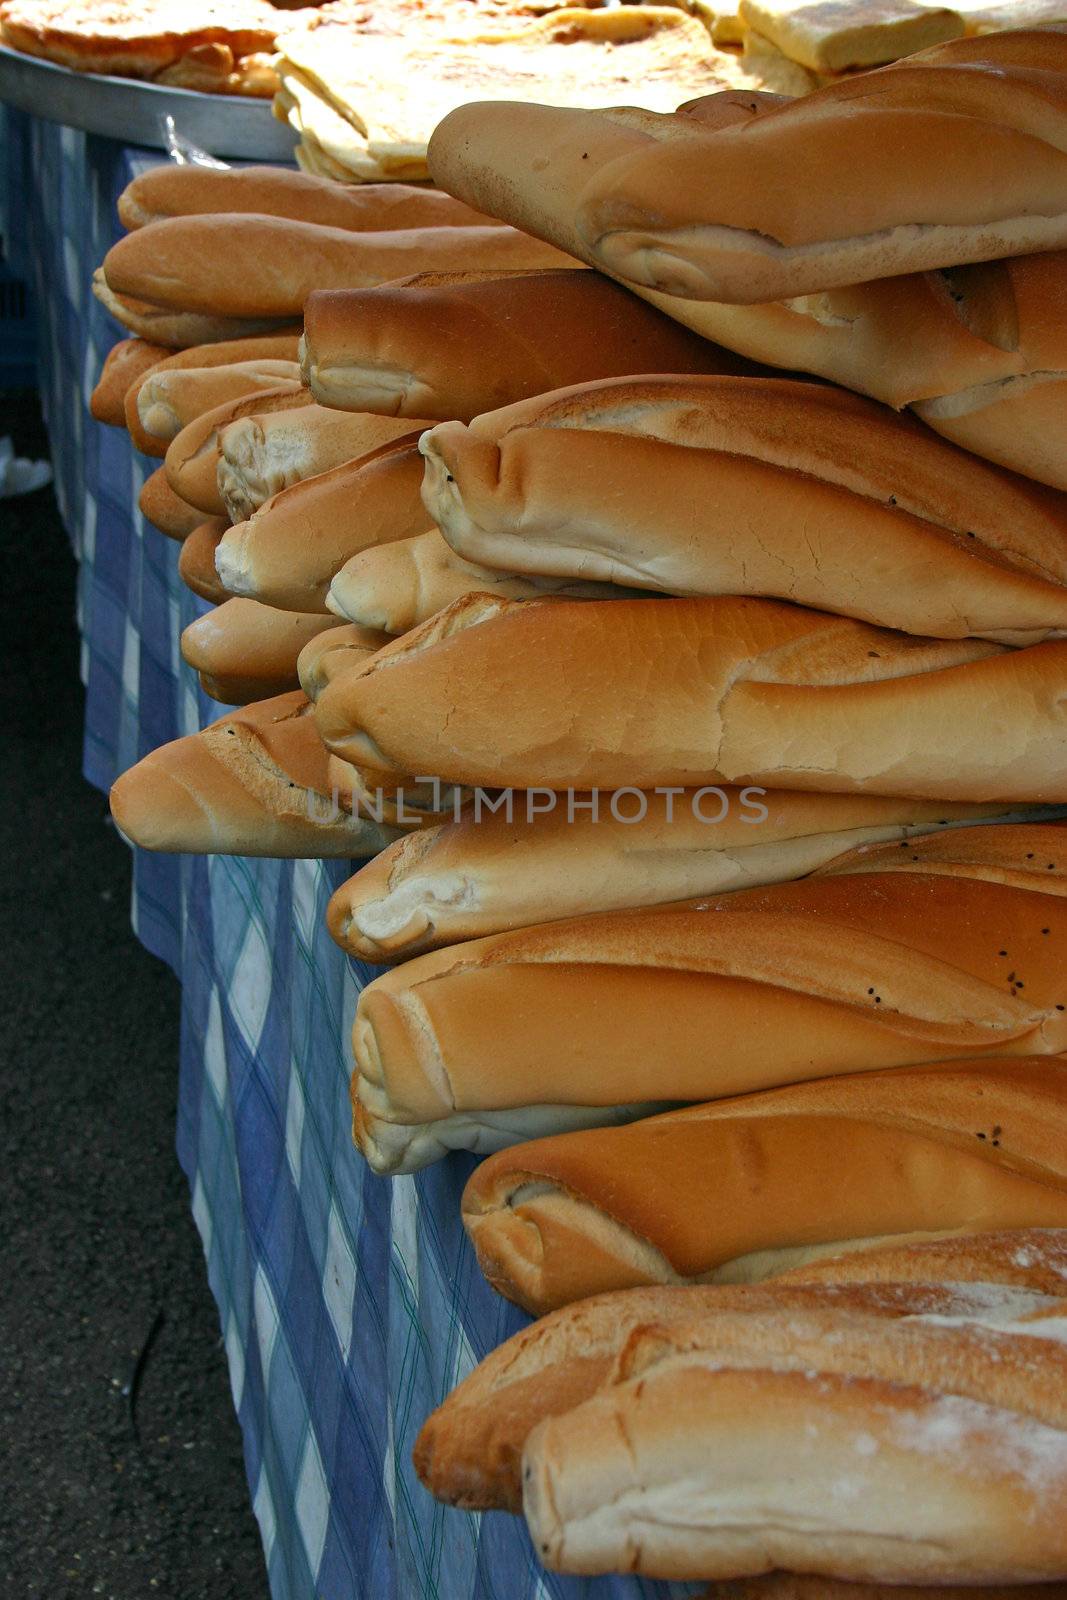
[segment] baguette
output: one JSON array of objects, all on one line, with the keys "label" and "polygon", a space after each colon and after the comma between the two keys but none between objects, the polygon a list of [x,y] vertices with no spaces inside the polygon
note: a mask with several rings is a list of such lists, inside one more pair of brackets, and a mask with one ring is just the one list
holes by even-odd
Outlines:
[{"label": "baguette", "polygon": [[248,319],[300,317],[307,296],[315,289],[364,287],[422,271],[529,269],[575,265],[553,248],[505,226],[445,226],[366,234],[268,216],[222,214],[168,218],[126,235],[106,255],[103,270],[107,286],[114,294],[135,297],[187,313]]},{"label": "baguette", "polygon": [[463,1217],[485,1275],[497,1290],[536,1315],[594,1293],[640,1285],[759,1281],[814,1258],[871,1242],[1006,1228],[1062,1228],[1067,1221],[1067,1176],[1063,1138],[1065,1063],[1054,1057],[959,1062],[830,1078],[668,1113],[633,1125],[568,1133],[499,1152],[475,1170],[463,1195]]},{"label": "baguette", "polygon": [[135,407],[142,434],[164,448],[189,423],[207,411],[244,397],[275,389],[283,382],[300,384],[300,367],[295,361],[262,360],[199,368],[182,368],[151,372],[136,386]]},{"label": "baguette", "polygon": [[203,521],[203,513],[181,498],[170,486],[164,467],[160,466],[145,479],[138,498],[139,509],[145,520],[166,536],[181,541],[186,540]]},{"label": "baguette", "polygon": [[583,599],[621,598],[626,591],[612,584],[563,578],[531,577],[493,570],[464,559],[449,546],[437,527],[416,536],[370,547],[352,556],[333,577],[325,603],[331,612],[351,621],[395,635],[405,633],[455,601],[475,592],[490,593],[513,599],[531,599],[553,594]]},{"label": "baguette", "polygon": [[[1067,288],[1067,254],[1063,251],[926,273],[915,273],[760,305],[734,305],[662,294],[641,285],[628,285],[649,303],[706,337],[754,361],[820,376],[898,407],[915,403],[930,427],[990,459],[1060,488],[1067,488],[1067,441],[1058,400],[1066,367],[1060,307]],[[433,149],[439,182],[492,208],[502,218],[582,258],[593,259],[574,228],[579,198],[593,171],[651,136],[684,138],[696,121],[715,129],[761,114],[777,97],[724,93],[695,102],[676,117],[637,121],[633,111],[583,112],[551,107],[484,104],[465,108],[436,134]]]},{"label": "baguette", "polygon": [[233,523],[245,520],[274,496],[294,484],[368,456],[411,434],[413,420],[331,410],[311,403],[298,410],[280,410],[246,415],[219,429],[218,487]]},{"label": "baguette", "polygon": [[590,580],[677,594],[751,594],[777,597],[914,634],[946,638],[978,636],[1020,646],[1067,634],[1067,499],[976,460],[913,422],[841,390],[771,378],[650,376],[583,385],[536,397],[465,424],[441,423],[424,437],[426,507],[460,557],[501,571],[565,580]]},{"label": "baguette", "polygon": [[215,605],[222,605],[232,597],[218,578],[215,563],[216,551],[228,525],[226,519],[216,517],[201,521],[183,542],[178,561],[179,576],[192,592]]},{"label": "baguette", "polygon": [[114,426],[125,426],[124,400],[128,388],[169,354],[166,347],[135,337],[121,340],[112,346],[105,358],[99,379],[90,396],[89,409],[95,421]]},{"label": "baguette", "polygon": [[297,669],[300,685],[307,698],[313,702],[328,682],[375,653],[387,640],[386,636],[376,631],[349,624],[339,625],[331,618],[329,627],[306,642],[298,656]]},{"label": "baguette", "polygon": [[341,758],[381,772],[434,774],[452,783],[493,787],[580,789],[737,784],[975,802],[1061,803],[1067,800],[1061,685],[1067,666],[1067,643],[1054,641],[1011,652],[985,641],[925,641],[762,599],[517,602],[485,595],[459,601],[323,692],[315,711],[323,739]]},{"label": "baguette", "polygon": [[[360,996],[352,1035],[354,1136],[374,1170],[415,1170],[454,1146],[484,1152],[536,1133],[642,1115],[650,1104],[712,1100],[838,1073],[908,1066],[967,1055],[1036,1055],[1067,1050],[1067,997],[1058,940],[1067,937],[1065,825],[1011,824],[962,829],[849,852],[817,876],[654,910],[593,915],[521,929],[426,953],[380,976]],[[663,1018],[671,1017],[667,1049]]]},{"label": "baguette", "polygon": [[180,350],[205,344],[279,333],[289,326],[290,318],[229,316],[200,313],[155,303],[141,297],[118,293],[107,283],[102,266],[94,271],[91,291],[109,313],[125,328],[137,337],[173,350]]},{"label": "baguette", "polygon": [[[594,260],[624,278],[669,294],[745,304],[802,295],[877,278],[1058,248],[1067,244],[1067,29],[1052,27],[945,43],[893,66],[831,84],[790,105],[769,109],[743,127],[711,128],[702,139],[652,141],[595,172],[578,204],[575,223]],[[808,174],[809,183],[782,182],[783,171]]]},{"label": "baguette", "polygon": [[164,459],[167,478],[174,492],[203,513],[214,516],[227,515],[227,508],[219,487],[218,472],[220,457],[219,435],[228,424],[254,409],[259,415],[275,408],[290,411],[311,406],[311,398],[296,380],[284,381],[273,390],[261,391],[232,400],[195,418],[167,445]]},{"label": "baguette", "polygon": [[118,214],[128,232],[167,217],[227,213],[255,213],[359,232],[405,229],[445,225],[485,224],[489,220],[440,191],[400,184],[382,184],[347,187],[283,167],[269,166],[217,169],[166,162],[137,175],[118,198]]},{"label": "baguette", "polygon": [[231,712],[200,732],[159,747],[122,775],[111,789],[111,812],[122,834],[144,849],[158,851],[279,857],[345,857],[372,854],[397,834],[339,809],[328,787],[327,758],[308,715],[306,698],[298,691]]},{"label": "baguette", "polygon": [[691,1328],[639,1329],[624,1352],[609,1385],[576,1408],[540,1423],[528,1437],[523,1456],[524,1510],[537,1551],[550,1568],[587,1573],[611,1570],[677,1579],[761,1574],[774,1567],[869,1582],[987,1584],[1061,1579],[1067,1568],[1067,1429],[1062,1301],[1007,1295],[992,1305],[896,1317],[837,1307],[717,1312]]},{"label": "baguette", "polygon": [[297,658],[304,645],[331,625],[322,615],[285,612],[245,598],[231,598],[186,627],[180,638],[182,658],[199,674],[201,686],[209,696],[228,705],[244,705],[298,689]]},{"label": "baguette", "polygon": [[[549,1416],[563,1415],[606,1386],[628,1348],[640,1335],[715,1326],[718,1318],[780,1311],[832,1314],[859,1311],[878,1318],[932,1314],[948,1317],[1008,1306],[1044,1304],[1045,1295],[1024,1294],[996,1276],[975,1287],[938,1277],[907,1282],[852,1283],[842,1286],[804,1283],[802,1269],[791,1277],[761,1284],[639,1288],[587,1297],[549,1313],[493,1350],[427,1419],[416,1442],[412,1458],[421,1481],[436,1498],[468,1510],[522,1510],[521,1455],[532,1428]],[[1062,1284],[1047,1299],[1062,1309]],[[1049,1237],[1034,1230],[1014,1238]]]},{"label": "baguette", "polygon": [[749,362],[711,344],[633,297],[601,275],[577,270],[505,274],[425,274],[368,289],[315,291],[305,306],[304,375],[319,402],[348,409],[465,420],[533,395],[581,381],[640,372],[701,373],[758,371]]},{"label": "baguette", "polygon": [[156,380],[166,373],[183,372],[191,368],[214,368],[242,362],[294,361],[297,355],[300,329],[298,325],[283,332],[244,339],[226,340],[173,352],[163,352],[164,358],[128,386],[123,405],[126,427],[136,447],[145,454],[164,457],[166,443],[146,432],[142,425],[138,407],[140,390],[149,379]]},{"label": "baguette", "polygon": [[723,791],[695,803],[693,793],[647,795],[643,817],[635,822],[633,800],[612,812],[606,799],[575,796],[575,803],[540,812],[524,806],[524,795],[510,810],[474,813],[391,847],[338,889],[328,905],[327,920],[332,937],[352,955],[370,962],[392,961],[458,942],[583,914],[652,906],[802,877],[860,843],[901,839],[989,816],[989,809],[865,796],[842,796],[745,789]]},{"label": "baguette", "polygon": [[422,459],[418,450],[418,433],[401,434],[379,448],[298,483],[272,496],[232,529],[219,551],[220,571],[234,592],[254,596],[270,604],[292,609],[327,612],[326,598],[332,577],[354,553],[366,546],[409,537],[426,526],[427,515],[421,501]]}]

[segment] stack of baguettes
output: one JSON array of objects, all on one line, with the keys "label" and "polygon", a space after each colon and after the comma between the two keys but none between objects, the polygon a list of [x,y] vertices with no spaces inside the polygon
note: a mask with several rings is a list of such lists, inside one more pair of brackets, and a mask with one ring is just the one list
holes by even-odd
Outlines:
[{"label": "stack of baguettes", "polygon": [[[304,405],[263,412],[253,441],[243,416],[200,414],[167,470],[218,521],[198,534],[225,602],[184,649],[208,681],[252,683],[234,606],[308,619],[288,691],[150,756],[115,786],[115,813],[128,834],[153,847],[317,853],[307,811],[328,803],[336,854],[394,841],[333,896],[330,931],[356,957],[404,962],[362,991],[353,1032],[354,1137],[376,1171],[405,1175],[456,1148],[491,1154],[468,1181],[463,1219],[489,1281],[543,1321],[491,1357],[426,1424],[415,1462],[434,1494],[463,1506],[524,1509],[539,1555],[558,1570],[715,1580],[712,1597],[866,1595],[877,1585],[982,1586],[1014,1600],[1020,1585],[1067,1580],[1067,1418],[1062,1405],[1067,1234],[1067,855],[1067,521],[1062,304],[1067,297],[1067,35],[1056,29],[959,42],[791,104],[728,93],[669,116],[476,104],[446,119],[430,146],[433,175],[457,199],[599,269],[437,274],[310,295],[299,357]],[[351,455],[278,482],[262,439],[278,438],[283,471],[303,417],[323,415]],[[165,375],[136,402],[141,426],[183,422],[182,381]]]}]

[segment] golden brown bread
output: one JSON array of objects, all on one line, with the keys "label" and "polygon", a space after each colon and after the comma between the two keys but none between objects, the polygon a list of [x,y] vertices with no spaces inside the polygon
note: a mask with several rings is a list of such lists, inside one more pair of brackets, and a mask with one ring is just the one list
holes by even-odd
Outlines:
[{"label": "golden brown bread", "polygon": [[749,789],[725,789],[694,802],[694,792],[646,795],[640,821],[632,795],[612,807],[610,797],[577,796],[543,811],[544,796],[515,795],[510,812],[470,805],[460,819],[390,847],[334,892],[326,913],[331,934],[350,953],[369,962],[395,961],[434,948],[534,924],[589,913],[655,905],[800,877],[862,842],[903,838],[989,815],[989,809],[871,796],[843,796]]},{"label": "golden brown bread", "polygon": [[152,344],[146,340],[134,337],[121,340],[109,350],[89,403],[90,413],[99,422],[114,426],[125,426],[124,400],[128,388],[170,353],[165,346]]},{"label": "golden brown bread", "polygon": [[291,609],[327,611],[326,598],[333,575],[361,548],[411,536],[425,529],[427,516],[420,497],[424,463],[418,449],[418,432],[404,433],[379,448],[275,493],[228,533],[219,552],[220,570],[231,590]]},{"label": "golden brown bread", "polygon": [[258,414],[264,414],[273,408],[291,411],[312,405],[311,398],[296,380],[289,380],[268,391],[261,391],[229,401],[195,418],[167,446],[164,460],[167,478],[174,492],[203,513],[214,516],[227,515],[227,509],[219,488],[218,471],[220,456],[219,435],[227,425],[254,410]]},{"label": "golden brown bread", "polygon": [[315,711],[324,740],[341,758],[381,772],[431,774],[466,785],[589,789],[725,783],[985,802],[1057,803],[1067,800],[1063,745],[1067,644],[1056,640],[1013,652],[980,640],[929,641],[763,599],[723,598],[582,602],[563,600],[524,603],[475,594],[420,626],[323,693]]},{"label": "golden brown bread", "polygon": [[[896,406],[924,403],[921,414],[936,430],[997,462],[1060,488],[1067,487],[1063,411],[1057,404],[1065,368],[1063,337],[1067,252],[1058,251],[925,273],[914,273],[753,306],[664,295],[641,285],[628,285],[668,316],[752,360],[822,376]],[[781,101],[774,96],[727,93],[707,97],[682,109],[686,116],[652,119],[624,108],[597,113],[542,106],[473,105],[457,113],[435,138],[437,180],[492,209],[500,217],[586,260],[592,259],[574,227],[579,198],[595,169],[651,137],[685,137],[695,119],[714,129],[748,120]]]},{"label": "golden brown bread", "polygon": [[178,571],[183,581],[195,594],[216,605],[221,605],[231,598],[230,593],[219,580],[215,565],[215,552],[229,524],[225,518],[216,517],[202,520],[185,539],[179,554]]},{"label": "golden brown bread", "polygon": [[977,1283],[995,1282],[1062,1297],[1067,1289],[1067,1231],[1055,1229],[997,1230],[980,1234],[901,1242],[893,1240],[821,1256],[779,1275],[778,1281],[784,1284],[796,1281],[828,1284],[934,1282]]},{"label": "golden brown bread", "polygon": [[463,421],[526,397],[589,379],[643,372],[695,373],[756,371],[751,364],[690,332],[598,274],[575,270],[528,273],[423,275],[367,289],[315,291],[305,305],[304,374],[316,399],[327,405]]},{"label": "golden brown bread", "polygon": [[488,1151],[538,1133],[642,1116],[651,1104],[714,1100],[833,1074],[901,1067],[976,1055],[1045,1055],[1067,1050],[1067,985],[1061,957],[1067,926],[1065,824],[983,825],[852,850],[812,877],[643,911],[591,915],[520,929],[425,953],[379,976],[361,993],[352,1033],[354,1136],[376,1170],[413,1170],[456,1146]]},{"label": "golden brown bread", "polygon": [[1067,241],[1067,31],[1050,28],[950,42],[891,66],[836,83],[789,105],[774,107],[741,126],[708,129],[701,138],[649,141],[594,173],[577,206],[576,225],[594,260],[624,278],[670,294],[740,303],[767,301],[899,274],[1062,247]]},{"label": "golden brown bread", "polygon": [[401,184],[369,184],[351,187],[277,165],[219,169],[165,162],[135,176],[118,199],[118,213],[123,226],[129,231],[166,217],[223,213],[252,213],[282,217],[359,232],[403,229],[441,225],[484,224],[487,220],[450,196],[432,189]]},{"label": "golden brown bread", "polygon": [[600,581],[676,594],[770,595],[915,634],[945,638],[978,636],[1021,645],[1067,634],[1067,498],[981,462],[915,423],[843,390],[773,378],[648,376],[616,379],[554,391],[479,417],[472,423],[441,422],[420,443],[427,460],[424,503],[453,548],[469,562],[540,578]]},{"label": "golden brown bread", "polygon": [[498,1152],[476,1169],[464,1191],[463,1216],[483,1270],[494,1287],[536,1315],[593,1293],[645,1284],[759,1281],[818,1257],[876,1241],[1015,1228],[1062,1228],[1067,1222],[1067,1177],[1063,1136],[1066,1063],[1057,1056],[962,1061],[825,1079],[672,1112],[623,1127],[569,1132]]},{"label": "golden brown bread", "polygon": [[[881,1317],[973,1312],[1008,1301],[1017,1291],[1062,1298],[1067,1285],[1063,1273],[1067,1255],[1064,1230],[1024,1230],[1006,1234],[979,1235],[905,1246],[886,1254],[907,1259],[913,1270],[903,1279],[857,1276],[841,1286],[820,1282],[817,1264],[803,1268],[764,1284],[656,1287],[610,1292],[569,1303],[519,1332],[489,1354],[425,1421],[412,1454],[420,1479],[438,1499],[470,1509],[521,1510],[521,1454],[531,1429],[547,1416],[563,1414],[605,1386],[635,1333],[648,1329],[692,1328],[719,1315],[783,1310],[845,1312],[860,1310]],[[1014,1265],[1017,1254],[1027,1257],[1029,1269]],[[983,1273],[976,1278],[970,1270],[978,1257]],[[920,1269],[925,1261],[934,1269],[924,1277]]]},{"label": "golden brown bread", "polygon": [[613,584],[565,577],[537,577],[493,569],[465,559],[450,546],[436,526],[413,537],[373,545],[351,556],[333,577],[325,603],[337,616],[400,636],[469,593],[490,593],[513,599],[535,599],[554,595],[583,599],[623,598],[628,591]]},{"label": "golden brown bread", "polygon": [[298,689],[297,657],[305,644],[332,624],[320,615],[284,611],[244,598],[230,598],[186,627],[180,639],[182,658],[199,674],[202,687],[209,696],[228,705],[244,705]]},{"label": "golden brown bread", "polygon": [[180,350],[209,343],[238,340],[284,332],[289,326],[291,318],[222,316],[177,309],[137,296],[117,293],[108,283],[102,266],[94,271],[91,291],[110,314],[133,335],[174,350]]},{"label": "golden brown bread", "polygon": [[191,368],[205,369],[232,365],[236,363],[291,361],[296,358],[300,334],[299,324],[281,332],[242,339],[226,340],[176,351],[161,350],[162,358],[128,385],[123,402],[125,424],[136,447],[146,454],[161,457],[165,455],[166,443],[146,432],[141,423],[138,405],[142,384],[150,377],[155,378],[165,373],[182,372]]},{"label": "golden brown bread", "polygon": [[281,382],[300,382],[300,369],[295,361],[266,359],[203,367],[190,367],[150,372],[137,384],[133,401],[141,436],[165,453],[165,446],[190,422],[204,413],[226,403],[276,388]]},{"label": "golden brown bread", "polygon": [[[310,403],[293,409],[281,407],[262,411],[251,407],[218,430],[217,486],[233,523],[245,520],[272,497],[295,484],[368,456],[408,436],[413,429],[424,427],[424,422],[365,413],[344,412]],[[310,400],[310,394],[301,390],[301,400]]]},{"label": "golden brown bread", "polygon": [[160,466],[145,479],[138,498],[139,511],[149,523],[164,535],[181,541],[187,539],[203,520],[203,513],[184,500],[171,488],[164,467]]},{"label": "golden brown bread", "polygon": [[328,782],[328,759],[316,735],[303,693],[294,692],[231,712],[202,731],[159,747],[122,775],[111,789],[112,816],[123,833],[142,848],[158,851],[292,857],[343,857],[373,853],[396,834],[345,811],[336,804]]},{"label": "golden brown bread", "polygon": [[104,283],[112,293],[203,316],[266,319],[300,317],[307,296],[315,289],[369,286],[417,272],[439,270],[534,269],[575,264],[551,247],[503,225],[421,227],[391,232],[361,233],[271,216],[218,214],[166,218],[126,235],[110,248],[103,265]]}]

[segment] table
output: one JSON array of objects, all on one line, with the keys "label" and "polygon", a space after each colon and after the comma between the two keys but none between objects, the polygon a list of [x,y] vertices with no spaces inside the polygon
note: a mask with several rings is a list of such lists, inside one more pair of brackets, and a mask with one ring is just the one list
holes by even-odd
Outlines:
[{"label": "table", "polygon": [[[374,970],[344,957],[324,930],[325,901],[351,870],[345,863],[158,856],[135,850],[132,917],[141,942],[173,968],[183,984],[177,1143],[221,1321],[254,1509],[260,1524],[273,1600],[672,1600],[699,1593],[699,1586],[657,1584],[631,1579],[565,1580],[541,1573],[520,1518],[447,1511],[421,1490],[410,1464],[410,1447],[427,1412],[492,1348],[527,1320],[485,1285],[459,1221],[459,1198],[474,1159],[457,1154],[414,1177],[379,1180],[364,1166],[350,1142],[348,1037],[358,992]],[[179,630],[206,608],[177,579],[177,546],[142,521],[135,502],[151,464],[134,452],[125,432],[95,424],[86,406],[104,354],[120,333],[89,292],[90,273],[118,232],[114,201],[135,170],[160,158],[0,109],[7,223],[42,310],[40,386],[53,449],[59,506],[79,559],[78,616],[87,696],[84,775],[101,790],[138,757],[220,714],[178,656]]]}]

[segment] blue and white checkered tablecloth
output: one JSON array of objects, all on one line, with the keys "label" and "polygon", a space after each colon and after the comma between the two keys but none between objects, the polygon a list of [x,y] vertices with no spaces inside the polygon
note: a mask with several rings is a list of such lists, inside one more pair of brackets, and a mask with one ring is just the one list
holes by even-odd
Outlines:
[{"label": "blue and white checkered tablecloth", "polygon": [[[459,1199],[473,1160],[456,1155],[415,1178],[376,1179],[350,1145],[348,1036],[357,995],[373,971],[344,958],[324,930],[325,901],[350,870],[345,864],[164,857],[135,852],[133,918],[141,941],[176,970],[183,986],[177,1143],[219,1310],[255,1511],[262,1530],[273,1600],[674,1600],[696,1589],[627,1579],[564,1580],[541,1573],[520,1518],[467,1515],[436,1505],[414,1479],[409,1452],[425,1415],[481,1357],[526,1320],[485,1285],[459,1222]],[[42,307],[41,384],[53,448],[60,508],[80,559],[79,612],[87,703],[84,774],[101,789],[140,755],[218,715],[178,656],[178,631],[204,608],[177,579],[177,546],[143,523],[135,506],[149,463],[134,453],[125,433],[93,423],[86,402],[116,328],[89,293],[90,274],[117,233],[114,200],[135,169],[157,157],[0,110],[8,226]]]}]

